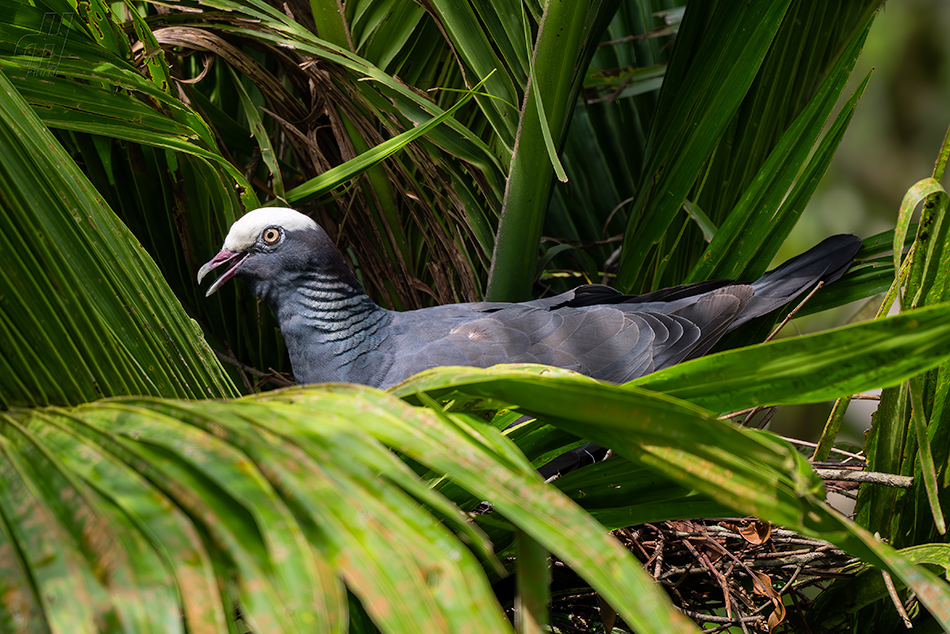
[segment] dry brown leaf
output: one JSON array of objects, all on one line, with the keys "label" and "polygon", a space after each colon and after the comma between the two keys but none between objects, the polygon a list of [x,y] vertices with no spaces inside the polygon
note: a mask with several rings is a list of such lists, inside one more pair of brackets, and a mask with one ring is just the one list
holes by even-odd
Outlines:
[{"label": "dry brown leaf", "polygon": [[617,613],[602,597],[598,595],[598,601],[600,609],[600,613],[606,634],[612,634],[613,628],[616,622]]},{"label": "dry brown leaf", "polygon": [[771,580],[768,576],[762,573],[754,571],[750,571],[752,576],[754,593],[761,596],[767,596],[772,602],[774,609],[768,620],[768,627],[770,632],[785,620],[786,610],[779,593],[774,590]]},{"label": "dry brown leaf", "polygon": [[785,606],[780,602],[775,606],[775,610],[770,615],[767,623],[769,631],[770,632],[785,620],[786,613]]},{"label": "dry brown leaf", "polygon": [[738,534],[743,537],[746,541],[754,545],[760,545],[768,541],[771,535],[771,527],[770,523],[755,519],[741,524],[729,523],[722,523],[721,526]]}]

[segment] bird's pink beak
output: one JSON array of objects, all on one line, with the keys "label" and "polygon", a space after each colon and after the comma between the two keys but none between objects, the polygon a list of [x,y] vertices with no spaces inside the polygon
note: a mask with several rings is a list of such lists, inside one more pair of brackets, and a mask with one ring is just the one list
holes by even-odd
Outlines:
[{"label": "bird's pink beak", "polygon": [[234,264],[229,267],[208,289],[205,296],[209,296],[235,275],[240,267],[250,254],[249,252],[237,253],[222,249],[214,258],[202,266],[199,271],[197,277],[197,282],[200,284],[204,277],[213,269],[224,264],[234,261]]}]

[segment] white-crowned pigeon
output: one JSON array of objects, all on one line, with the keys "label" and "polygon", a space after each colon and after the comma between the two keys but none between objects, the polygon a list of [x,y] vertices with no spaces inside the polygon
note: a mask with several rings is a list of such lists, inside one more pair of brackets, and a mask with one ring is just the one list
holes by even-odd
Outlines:
[{"label": "white-crowned pigeon", "polygon": [[207,289],[208,296],[233,276],[244,279],[254,294],[265,300],[276,314],[298,383],[351,382],[386,388],[426,369],[446,365],[486,367],[501,363],[539,363],[571,369],[594,378],[621,383],[703,354],[726,332],[751,319],[781,307],[819,281],[832,282],[845,273],[862,242],[853,235],[835,235],[749,284],[720,281],[687,285],[639,296],[626,296],[607,286],[587,285],[553,297],[520,303],[475,302],[396,312],[381,308],[366,294],[336,247],[318,223],[293,209],[270,207],[251,211],[233,224],[219,253],[199,270],[198,283],[214,268],[227,264],[227,270]]}]

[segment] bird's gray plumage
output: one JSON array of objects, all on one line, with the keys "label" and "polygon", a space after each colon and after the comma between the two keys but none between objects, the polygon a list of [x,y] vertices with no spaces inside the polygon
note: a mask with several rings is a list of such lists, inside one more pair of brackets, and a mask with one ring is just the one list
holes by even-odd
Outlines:
[{"label": "bird's gray plumage", "polygon": [[695,284],[638,296],[626,296],[606,286],[587,285],[554,297],[519,303],[474,302],[399,312],[382,309],[366,295],[338,249],[316,223],[291,209],[265,208],[251,212],[234,224],[222,251],[199,272],[199,281],[213,268],[229,262],[231,266],[209,290],[209,295],[231,276],[241,277],[276,312],[298,383],[342,381],[387,388],[427,368],[446,365],[489,366],[500,363],[540,363],[566,368],[600,379],[621,383],[705,353],[725,332],[753,318],[777,309],[819,281],[833,282],[848,268],[861,242],[856,236],[834,236],[748,285],[722,281]]}]

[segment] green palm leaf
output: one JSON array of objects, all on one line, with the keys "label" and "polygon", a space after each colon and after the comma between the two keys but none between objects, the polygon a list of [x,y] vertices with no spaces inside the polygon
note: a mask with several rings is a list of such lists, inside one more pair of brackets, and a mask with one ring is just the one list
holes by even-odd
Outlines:
[{"label": "green palm leaf", "polygon": [[[305,388],[228,403],[125,398],[72,408],[23,410],[6,413],[3,443],[7,468],[0,475],[0,503],[8,543],[20,553],[33,581],[6,581],[18,592],[33,593],[29,620],[60,619],[81,631],[221,631],[231,604],[239,605],[243,620],[257,632],[331,631],[345,627],[345,584],[384,632],[509,630],[474,554],[457,538],[464,537],[484,556],[492,558],[484,537],[383,447],[388,446],[448,475],[481,498],[491,501],[512,524],[527,532],[578,569],[643,632],[693,631],[671,608],[634,560],[603,528],[554,489],[544,485],[525,461],[498,461],[499,437],[485,443],[474,421],[403,404],[392,397],[366,388]],[[56,556],[49,560],[48,541],[33,539],[38,534],[58,535]],[[108,532],[90,544],[84,537],[97,527]],[[145,610],[146,597],[155,594],[164,601]],[[0,618],[10,622],[17,606],[6,606]],[[429,503],[430,512],[420,508],[413,498]],[[92,601],[74,591],[84,587]],[[180,606],[186,620],[175,622]],[[104,566],[111,574],[95,574]]]},{"label": "green palm leaf", "polygon": [[2,301],[0,380],[0,401],[5,407],[79,403],[117,394],[145,394],[188,397],[231,396],[236,393],[193,321],[186,315],[149,256],[141,249],[125,225],[116,217],[5,76],[0,73],[0,149],[7,158],[1,167],[5,211],[0,218],[0,252],[5,273],[0,280]]},{"label": "green palm leaf", "polygon": [[[947,341],[945,199],[927,208],[909,289],[924,307],[886,320],[700,359],[647,377],[636,386],[609,386],[553,369],[437,370],[410,380],[390,394],[352,386],[304,387],[230,401],[238,393],[205,341],[201,326],[254,390],[241,362],[281,369],[282,347],[270,315],[239,289],[205,302],[192,281],[197,265],[216,250],[230,221],[260,200],[320,201],[313,213],[335,233],[373,294],[401,307],[478,297],[488,278],[497,296],[523,296],[536,276],[541,227],[554,228],[569,240],[546,251],[542,268],[570,253],[594,279],[613,245],[580,245],[628,224],[619,281],[628,288],[762,270],[800,212],[847,125],[860,89],[818,141],[861,45],[876,1],[841,8],[806,0],[737,11],[725,2],[691,4],[669,67],[655,38],[594,51],[605,28],[611,40],[655,30],[649,2],[618,3],[401,2],[291,3],[279,10],[260,0],[177,2],[161,12],[118,4],[1,0],[14,19],[0,22],[0,269],[0,630],[50,632],[512,631],[493,583],[514,572],[520,622],[546,622],[546,550],[568,565],[638,632],[695,631],[608,530],[642,522],[749,512],[827,540],[889,573],[915,594],[944,628],[950,626],[948,586],[914,561],[941,562],[942,553],[907,559],[827,508],[821,483],[803,458],[776,437],[718,421],[712,412],[767,402],[811,402],[924,375],[911,390],[889,392],[868,454],[875,468],[918,474],[908,504],[939,509],[946,454]],[[873,294],[894,274],[891,232],[867,240],[856,270],[816,299],[825,306]],[[931,538],[932,527],[915,512],[896,513],[898,497],[864,488],[862,521],[909,543]],[[534,469],[585,438],[611,447],[619,456],[544,485]],[[556,150],[565,145],[570,190],[562,188],[546,222]],[[583,86],[613,90],[615,100],[572,114]],[[918,417],[910,445],[904,413],[911,392]],[[916,465],[916,441],[931,443],[925,474]],[[587,70],[589,59],[623,68],[615,75]],[[51,35],[47,14],[75,14]],[[813,54],[810,33],[822,33],[822,54]],[[523,411],[538,418],[506,431]],[[664,82],[655,119],[651,92]],[[475,89],[477,98],[463,105],[458,93]],[[884,596],[873,586],[865,603]],[[620,202],[635,195],[630,215]]]},{"label": "green palm leaf", "polygon": [[[505,365],[489,370],[448,368],[422,373],[392,390],[409,399],[420,393],[449,402],[456,411],[514,408],[610,448],[621,456],[656,471],[661,476],[689,488],[697,490],[738,513],[760,517],[825,540],[892,573],[910,587],[945,629],[950,626],[950,586],[922,567],[916,567],[866,530],[840,515],[824,502],[824,488],[808,463],[791,446],[768,433],[730,426],[699,407],[665,395],[629,387],[611,386],[569,372],[538,366],[520,370]],[[876,376],[869,385],[898,381],[908,370],[896,366],[889,377]],[[950,355],[950,348],[943,346],[940,358],[921,359],[915,371],[931,367]],[[856,341],[862,336],[856,331],[849,333]],[[820,375],[811,374],[813,383],[821,381]],[[943,328],[932,322],[926,330]]]}]

